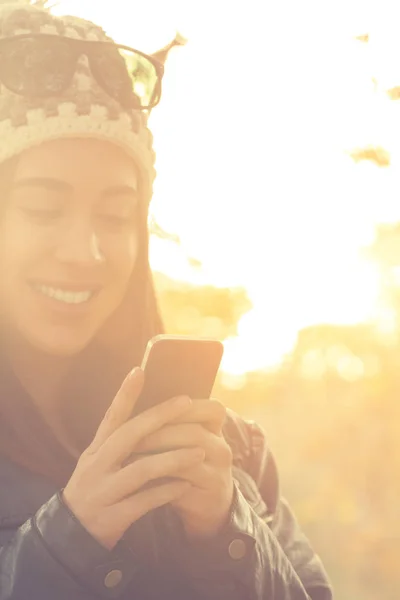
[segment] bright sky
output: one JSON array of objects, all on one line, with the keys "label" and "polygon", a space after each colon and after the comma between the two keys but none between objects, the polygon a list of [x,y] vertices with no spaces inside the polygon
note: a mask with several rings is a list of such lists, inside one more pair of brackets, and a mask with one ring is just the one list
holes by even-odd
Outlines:
[{"label": "bright sky", "polygon": [[[375,270],[360,258],[360,248],[372,240],[375,223],[400,218],[400,106],[386,99],[384,88],[400,84],[400,36],[395,1],[339,0],[246,0],[107,0],[60,0],[60,10],[96,20],[119,41],[151,52],[168,43],[177,29],[190,40],[185,48],[173,51],[168,62],[162,104],[152,113],[151,124],[155,137],[158,176],[152,209],[161,226],[179,235],[185,252],[203,261],[203,270],[194,273],[174,246],[154,240],[151,255],[153,267],[175,277],[217,285],[244,285],[255,308],[239,323],[239,337],[226,343],[225,370],[235,373],[277,364],[293,346],[299,329],[315,323],[354,323],[372,317],[378,292]],[[369,163],[355,165],[345,152],[370,144],[382,145],[391,152],[393,166],[383,171]],[[370,32],[370,44],[357,43],[353,36]]]}]

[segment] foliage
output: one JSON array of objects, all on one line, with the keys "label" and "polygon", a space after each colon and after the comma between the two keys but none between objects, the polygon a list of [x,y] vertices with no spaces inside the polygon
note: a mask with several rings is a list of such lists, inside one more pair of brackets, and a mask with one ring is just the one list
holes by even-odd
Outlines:
[{"label": "foliage", "polygon": [[[299,333],[296,347],[278,371],[249,373],[239,389],[228,389],[221,378],[214,393],[226,404],[247,418],[256,419],[264,428],[279,465],[283,492],[289,499],[303,527],[321,556],[334,583],[337,597],[343,600],[398,600],[400,587],[400,511],[399,507],[400,489],[400,405],[398,401],[400,386],[400,335],[388,338],[374,326],[366,324],[357,326],[322,325],[309,328]],[[174,282],[158,274],[157,285],[168,328],[170,332],[204,335],[209,319],[219,320],[221,338],[236,332],[238,319],[250,308],[244,292],[208,287],[194,287],[182,282]]]},{"label": "foliage", "polygon": [[222,340],[237,333],[237,324],[241,316],[252,307],[243,289],[217,288],[210,286],[195,286],[185,282],[172,280],[164,275],[156,272],[155,280],[161,304],[167,331],[177,334],[183,334],[215,337]]}]

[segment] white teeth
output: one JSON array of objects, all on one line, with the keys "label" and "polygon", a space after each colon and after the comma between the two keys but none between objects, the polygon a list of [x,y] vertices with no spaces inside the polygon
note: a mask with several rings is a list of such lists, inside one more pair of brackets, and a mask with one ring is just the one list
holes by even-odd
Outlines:
[{"label": "white teeth", "polygon": [[75,292],[58,289],[39,284],[35,286],[38,291],[45,295],[58,301],[70,304],[80,304],[88,301],[93,295],[93,291],[85,291]]}]

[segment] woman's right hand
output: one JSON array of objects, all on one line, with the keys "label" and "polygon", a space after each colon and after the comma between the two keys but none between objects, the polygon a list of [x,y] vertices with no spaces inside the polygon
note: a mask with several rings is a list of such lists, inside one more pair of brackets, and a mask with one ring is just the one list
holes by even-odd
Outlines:
[{"label": "woman's right hand", "polygon": [[127,376],[102,422],[93,441],[80,457],[75,470],[63,492],[63,498],[69,508],[89,533],[106,548],[111,549],[116,545],[129,526],[149,511],[178,499],[189,490],[190,484],[180,481],[174,481],[141,489],[145,484],[162,477],[172,477],[204,460],[204,450],[197,448],[184,448],[152,455],[143,456],[126,465],[129,458],[143,439],[168,423],[181,416],[190,408],[191,402],[189,398],[176,398],[158,405],[132,418],[134,405],[140,394],[143,384],[143,373],[139,368]]}]

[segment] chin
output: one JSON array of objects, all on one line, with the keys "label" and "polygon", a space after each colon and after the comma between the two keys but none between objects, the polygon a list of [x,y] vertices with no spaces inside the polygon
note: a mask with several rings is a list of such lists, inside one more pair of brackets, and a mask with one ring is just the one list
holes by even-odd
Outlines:
[{"label": "chin", "polygon": [[78,355],[86,348],[88,344],[76,345],[78,344],[63,344],[65,345],[51,346],[42,346],[41,351],[47,355],[62,358],[72,358]]},{"label": "chin", "polygon": [[50,344],[42,343],[40,344],[35,344],[35,348],[44,354],[51,356],[62,358],[72,358],[80,354],[89,344],[64,343],[60,343],[56,345]]},{"label": "chin", "polygon": [[65,332],[65,335],[61,335],[58,331],[57,335],[25,336],[28,340],[33,348],[44,354],[51,356],[63,358],[71,358],[81,353],[91,342],[94,336],[85,336],[71,335],[72,332]]}]

